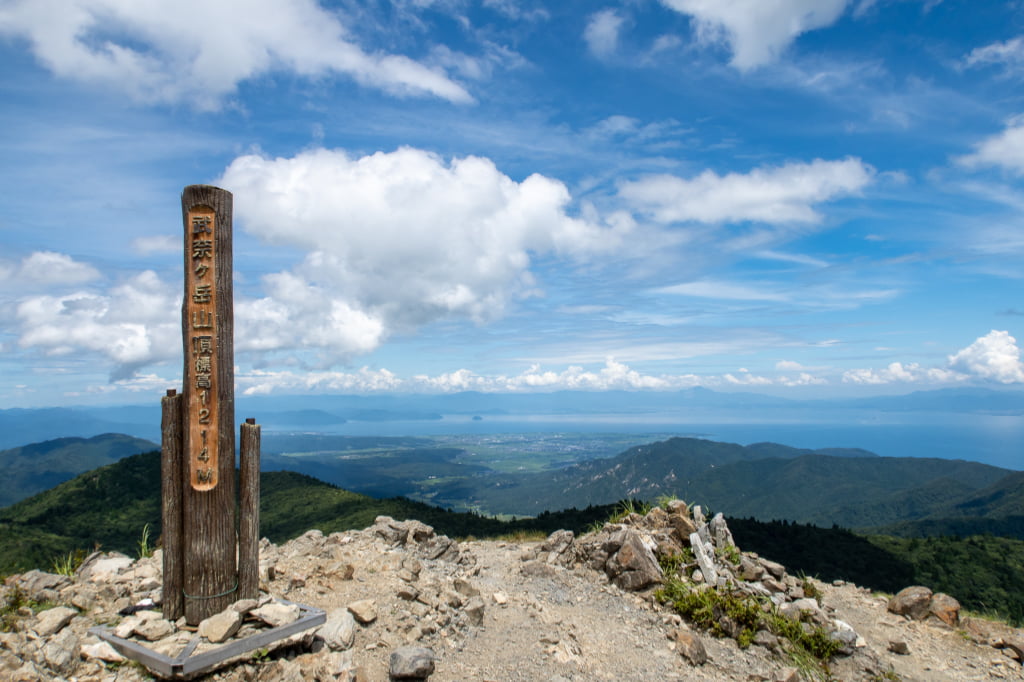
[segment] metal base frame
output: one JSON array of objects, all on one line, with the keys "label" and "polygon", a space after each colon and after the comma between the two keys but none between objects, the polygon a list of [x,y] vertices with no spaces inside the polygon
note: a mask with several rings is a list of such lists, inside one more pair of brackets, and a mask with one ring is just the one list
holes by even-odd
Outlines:
[{"label": "metal base frame", "polygon": [[[296,634],[326,623],[326,613],[322,609],[295,603],[300,608],[301,616],[295,621],[239,639],[198,655],[191,656],[201,639],[198,634],[191,639],[178,656],[173,658],[154,651],[134,641],[115,636],[109,626],[92,627],[88,632],[111,644],[120,654],[143,665],[152,672],[166,679],[189,679],[217,668],[229,660],[246,653],[269,645]],[[294,603],[279,599],[278,602],[290,605]]]}]

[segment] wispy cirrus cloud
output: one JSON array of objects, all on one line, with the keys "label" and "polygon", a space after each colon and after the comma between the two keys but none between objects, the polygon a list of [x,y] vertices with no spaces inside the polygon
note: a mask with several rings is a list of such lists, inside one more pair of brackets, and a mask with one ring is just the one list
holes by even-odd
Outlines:
[{"label": "wispy cirrus cloud", "polygon": [[963,60],[963,66],[968,67],[996,66],[1002,67],[1007,75],[1019,75],[1024,74],[1024,37],[1019,36],[1005,41],[992,43],[972,50]]},{"label": "wispy cirrus cloud", "polygon": [[728,173],[722,176],[708,169],[695,177],[684,178],[673,175],[657,175],[620,183],[619,195],[637,210],[659,223],[687,222],[720,223],[751,221],[773,224],[796,223],[818,223],[822,217],[814,205],[858,193],[872,182],[875,172],[871,166],[856,158],[849,158],[839,161],[815,160],[809,163],[793,162],[781,166],[756,168],[747,173]]},{"label": "wispy cirrus cloud", "polygon": [[652,290],[653,293],[672,296],[681,296],[720,302],[767,303],[822,309],[844,309],[858,307],[862,305],[887,301],[899,295],[902,291],[897,288],[866,287],[864,283],[846,285],[838,282],[814,283],[796,283],[789,281],[764,279],[754,281],[701,278]]}]

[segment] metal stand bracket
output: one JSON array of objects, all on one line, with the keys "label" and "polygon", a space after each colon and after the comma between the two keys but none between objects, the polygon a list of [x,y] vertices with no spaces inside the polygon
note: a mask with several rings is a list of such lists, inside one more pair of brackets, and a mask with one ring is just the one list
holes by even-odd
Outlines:
[{"label": "metal stand bracket", "polygon": [[[296,603],[302,614],[296,621],[260,632],[228,643],[192,657],[193,652],[200,642],[200,637],[195,635],[178,656],[173,658],[149,649],[137,642],[116,636],[108,626],[91,627],[88,632],[111,644],[120,654],[143,665],[153,673],[165,679],[190,679],[196,676],[216,669],[228,661],[246,653],[269,645],[296,634],[326,623],[326,613],[321,609]],[[279,599],[280,603],[293,604],[287,601]]]}]

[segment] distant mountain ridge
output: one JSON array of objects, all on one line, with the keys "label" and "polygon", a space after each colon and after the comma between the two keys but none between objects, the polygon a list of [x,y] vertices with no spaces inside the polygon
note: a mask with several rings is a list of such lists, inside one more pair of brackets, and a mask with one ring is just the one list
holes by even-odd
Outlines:
[{"label": "distant mountain ridge", "polygon": [[[324,456],[284,457],[266,453],[264,470],[294,470],[375,498],[403,496],[441,507],[530,516],[552,509],[610,504],[627,497],[650,500],[670,495],[744,517],[785,520],[858,529],[880,529],[891,534],[910,536],[983,532],[1024,539],[1024,473],[962,460],[881,457],[862,449],[800,449],[774,443],[739,444],[680,437],[635,447],[612,457],[586,460],[540,473],[498,473],[472,458],[460,457],[462,450],[438,446],[430,439],[386,437],[349,437],[308,434],[296,442],[310,451],[327,450]],[[115,434],[106,434],[88,439],[63,438],[0,452],[0,506],[8,505],[74,477],[79,473],[158,446],[152,442]],[[339,457],[332,451],[349,447],[377,449],[377,456]],[[268,433],[268,445],[278,437]]]},{"label": "distant mountain ridge", "polygon": [[[762,519],[785,519],[820,525],[865,528],[928,519],[965,517],[972,506],[1007,516],[1019,508],[1022,475],[1017,472],[975,462],[939,459],[878,457],[866,452],[861,456],[843,456],[775,444],[738,445],[693,438],[673,438],[666,441],[636,447],[611,458],[585,461],[556,471],[518,476],[497,476],[481,482],[471,501],[483,508],[527,515],[551,507],[553,501],[563,505],[602,503],[626,497],[652,499],[666,494],[719,509],[728,509],[731,514]],[[439,485],[436,499],[443,500],[447,490]],[[454,484],[457,493],[465,484]],[[842,450],[843,455],[862,453]]]},{"label": "distant mountain ridge", "polygon": [[85,471],[115,462],[125,457],[159,447],[151,441],[115,433],[105,433],[90,438],[72,437],[59,438],[0,451],[0,507],[6,506],[71,479]]}]

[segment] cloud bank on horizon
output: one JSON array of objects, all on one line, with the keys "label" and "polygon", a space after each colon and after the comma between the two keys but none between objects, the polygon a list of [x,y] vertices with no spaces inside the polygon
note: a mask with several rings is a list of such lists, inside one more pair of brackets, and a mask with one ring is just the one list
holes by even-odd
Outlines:
[{"label": "cloud bank on horizon", "polygon": [[0,215],[4,249],[0,259],[0,407],[123,399],[180,382],[181,230],[176,198],[183,185],[206,181],[235,194],[237,388],[247,394],[298,392],[668,390],[699,386],[829,394],[972,384],[1011,387],[1024,384],[1020,349],[1024,203],[1019,199],[1024,163],[1024,36],[1013,33],[1012,4],[974,13],[948,3],[829,0],[669,0],[560,3],[457,0],[360,2],[0,0],[0,46],[4,59],[0,176],[10,192]]}]

